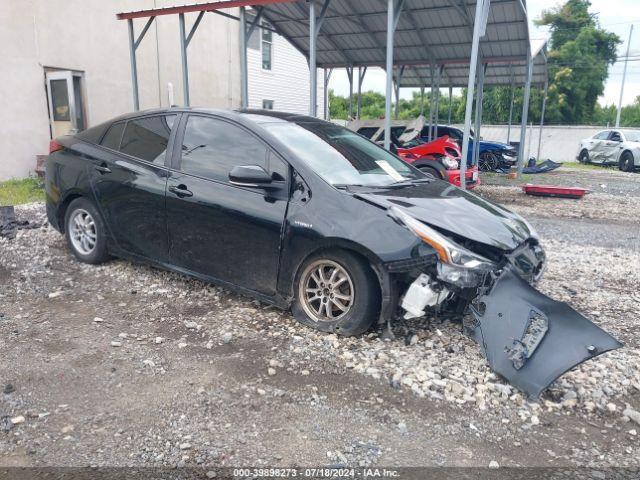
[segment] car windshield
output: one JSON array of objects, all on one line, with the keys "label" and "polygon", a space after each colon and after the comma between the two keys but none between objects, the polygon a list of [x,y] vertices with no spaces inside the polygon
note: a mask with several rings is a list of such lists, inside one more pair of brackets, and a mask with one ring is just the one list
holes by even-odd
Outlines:
[{"label": "car windshield", "polygon": [[635,130],[633,131],[624,131],[624,135],[627,141],[636,142],[640,142],[640,130]]},{"label": "car windshield", "polygon": [[294,123],[263,123],[262,126],[284,143],[326,181],[335,186],[347,185],[352,186],[386,186],[396,183],[417,178],[422,176],[419,172],[406,164],[397,157],[358,134],[340,126],[322,122]]}]

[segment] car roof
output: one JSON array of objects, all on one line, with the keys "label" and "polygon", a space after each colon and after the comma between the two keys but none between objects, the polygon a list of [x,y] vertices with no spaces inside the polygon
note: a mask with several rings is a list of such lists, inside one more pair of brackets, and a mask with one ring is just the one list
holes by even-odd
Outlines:
[{"label": "car roof", "polygon": [[249,109],[237,109],[233,110],[197,107],[172,107],[168,108],[157,108],[131,112],[120,115],[98,125],[94,126],[74,135],[79,139],[93,143],[98,143],[109,127],[115,123],[126,121],[137,118],[148,116],[167,114],[188,113],[196,113],[209,114],[227,118],[249,126],[248,124],[284,123],[288,122],[300,124],[303,123],[320,123],[325,121],[310,116],[271,110]]}]

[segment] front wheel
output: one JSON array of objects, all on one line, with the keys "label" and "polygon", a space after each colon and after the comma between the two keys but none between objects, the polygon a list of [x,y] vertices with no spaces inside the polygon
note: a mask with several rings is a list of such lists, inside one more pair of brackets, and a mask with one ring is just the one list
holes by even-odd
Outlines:
[{"label": "front wheel", "polygon": [[314,255],[305,262],[299,270],[295,283],[296,297],[292,309],[295,318],[303,324],[325,332],[334,332],[345,336],[361,334],[370,328],[376,319],[380,308],[380,296],[378,284],[374,273],[367,263],[353,254],[343,251],[331,251]]},{"label": "front wheel", "polygon": [[498,168],[499,164],[499,159],[497,155],[493,152],[484,152],[479,155],[478,164],[479,170],[485,172],[489,172],[494,171]]},{"label": "front wheel", "polygon": [[580,155],[578,159],[580,163],[586,164],[590,163],[590,160],[588,152],[585,150],[583,150],[580,154]]},{"label": "front wheel", "polygon": [[629,152],[624,152],[621,156],[619,162],[619,169],[622,171],[628,172],[632,172],[634,169],[634,160],[633,155]]},{"label": "front wheel", "polygon": [[71,202],[66,211],[65,218],[65,235],[69,246],[77,259],[84,263],[95,264],[102,263],[108,259],[107,242],[104,224],[95,206],[88,200],[84,198],[77,198]]},{"label": "front wheel", "polygon": [[430,175],[437,179],[444,179],[444,178],[440,172],[435,168],[427,166],[421,166],[419,167],[418,167],[421,172],[425,174]]}]

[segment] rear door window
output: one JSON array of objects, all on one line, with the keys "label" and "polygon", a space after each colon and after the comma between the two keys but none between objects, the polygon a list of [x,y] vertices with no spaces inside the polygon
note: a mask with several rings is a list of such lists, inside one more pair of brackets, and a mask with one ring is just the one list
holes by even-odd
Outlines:
[{"label": "rear door window", "polygon": [[128,121],[126,125],[120,146],[120,151],[128,155],[150,162],[162,165],[165,161],[166,152],[173,125],[177,116],[173,114],[171,115],[161,115],[136,119]]},{"label": "rear door window", "polygon": [[267,158],[268,148],[263,142],[246,130],[232,123],[217,118],[194,115],[190,115],[187,122],[181,149],[182,150],[180,170],[186,173],[217,181],[229,182],[228,174],[235,166],[244,165],[258,165],[268,170]]},{"label": "rear door window", "polygon": [[105,147],[115,150],[119,149],[122,136],[124,130],[125,124],[124,122],[120,122],[112,125],[102,139],[100,144]]}]

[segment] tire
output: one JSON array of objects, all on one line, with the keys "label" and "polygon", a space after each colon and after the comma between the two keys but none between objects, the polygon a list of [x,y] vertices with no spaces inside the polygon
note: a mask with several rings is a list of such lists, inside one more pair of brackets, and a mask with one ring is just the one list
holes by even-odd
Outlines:
[{"label": "tire", "polygon": [[483,172],[489,172],[494,171],[498,168],[499,164],[499,159],[497,155],[493,152],[484,152],[479,155],[478,166],[479,170]]},{"label": "tire", "polygon": [[627,151],[622,154],[619,160],[619,170],[627,172],[633,172],[635,167],[634,166],[634,159],[632,153]]},{"label": "tire", "polygon": [[588,154],[587,150],[582,150],[578,158],[578,161],[581,163],[585,164],[589,164],[590,162],[589,154]]},{"label": "tire", "polygon": [[[331,332],[346,336],[358,335],[368,330],[376,322],[380,308],[380,291],[375,274],[367,263],[355,255],[345,251],[335,250],[319,252],[307,259],[299,269],[294,281],[295,298],[291,311],[298,322],[324,332]],[[319,271],[323,272],[322,278]]]},{"label": "tire", "polygon": [[433,176],[437,179],[444,179],[444,178],[437,169],[429,166],[419,166],[418,168],[422,173]]},{"label": "tire", "polygon": [[65,213],[65,236],[70,249],[78,260],[84,263],[93,264],[99,264],[105,262],[109,257],[107,246],[106,229],[103,221],[99,213],[93,203],[85,198],[77,198],[71,202]]}]

